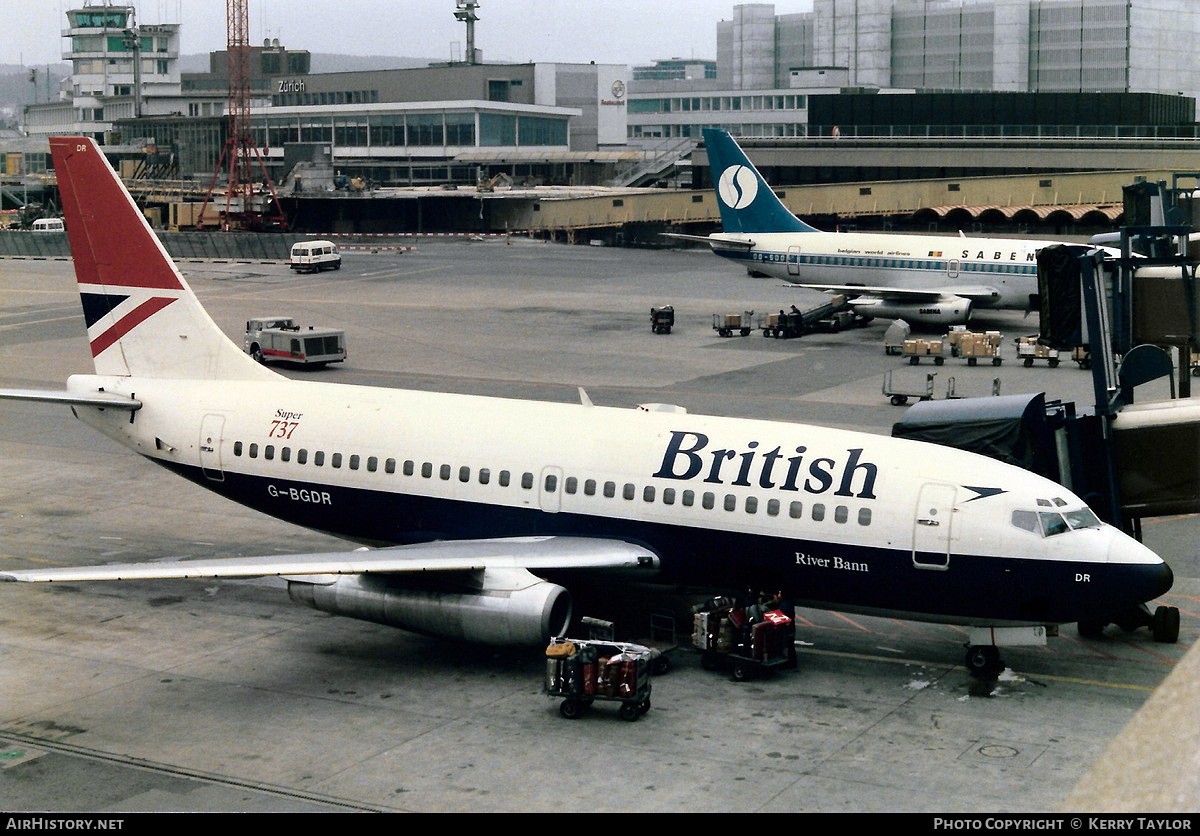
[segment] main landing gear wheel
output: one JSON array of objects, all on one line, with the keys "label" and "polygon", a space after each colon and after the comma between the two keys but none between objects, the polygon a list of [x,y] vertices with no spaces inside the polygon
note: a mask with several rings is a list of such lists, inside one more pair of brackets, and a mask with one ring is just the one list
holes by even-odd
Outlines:
[{"label": "main landing gear wheel", "polygon": [[965,665],[972,676],[980,678],[995,678],[1004,668],[998,649],[995,645],[979,645],[967,647]]},{"label": "main landing gear wheel", "polygon": [[1155,642],[1173,644],[1178,642],[1180,622],[1179,610],[1175,607],[1163,606],[1157,607],[1152,614],[1148,607],[1144,604],[1106,620],[1085,621],[1078,623],[1079,635],[1089,638],[1099,638],[1105,626],[1109,623],[1113,623],[1125,632],[1131,632],[1143,626],[1149,629]]}]

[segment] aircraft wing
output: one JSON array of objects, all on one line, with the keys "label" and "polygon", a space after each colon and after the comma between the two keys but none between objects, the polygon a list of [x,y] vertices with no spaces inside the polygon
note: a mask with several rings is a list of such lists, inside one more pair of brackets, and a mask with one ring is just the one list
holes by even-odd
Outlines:
[{"label": "aircraft wing", "polygon": [[530,570],[605,570],[658,568],[658,556],[648,549],[622,541],[576,537],[529,537],[482,540],[459,540],[340,552],[185,560],[169,560],[58,568],[0,571],[0,582],[68,582],[164,579],[283,577],[293,576],[406,573],[522,568]]},{"label": "aircraft wing", "polygon": [[855,285],[834,285],[803,283],[796,283],[800,287],[853,296],[877,298],[894,301],[913,302],[931,302],[951,296],[961,297],[974,301],[987,301],[999,296],[999,291],[994,288],[986,286],[964,286],[937,288],[904,288]]}]

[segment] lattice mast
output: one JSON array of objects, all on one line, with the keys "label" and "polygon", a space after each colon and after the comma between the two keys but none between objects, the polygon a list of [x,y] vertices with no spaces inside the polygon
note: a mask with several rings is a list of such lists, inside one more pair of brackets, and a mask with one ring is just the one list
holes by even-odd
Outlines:
[{"label": "lattice mast", "polygon": [[[250,122],[250,69],[251,51],[249,37],[248,0],[227,0],[227,64],[228,86],[227,108],[228,130],[226,142],[203,205],[199,225],[203,224],[204,211],[210,203],[217,179],[228,161],[228,182],[221,226],[225,231],[235,226],[246,229],[257,229],[272,223],[286,229],[286,220],[260,153],[253,141]],[[262,199],[269,193],[271,215],[258,209],[255,191],[255,162],[260,173],[264,193]]]}]

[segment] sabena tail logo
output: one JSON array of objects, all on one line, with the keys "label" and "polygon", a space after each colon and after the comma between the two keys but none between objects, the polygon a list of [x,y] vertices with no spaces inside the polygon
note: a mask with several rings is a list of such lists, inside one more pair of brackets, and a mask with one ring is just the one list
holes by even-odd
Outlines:
[{"label": "sabena tail logo", "polygon": [[758,181],[753,171],[745,165],[732,165],[724,170],[720,177],[717,188],[718,194],[723,203],[736,210],[746,208],[752,204],[756,196],[758,188]]}]

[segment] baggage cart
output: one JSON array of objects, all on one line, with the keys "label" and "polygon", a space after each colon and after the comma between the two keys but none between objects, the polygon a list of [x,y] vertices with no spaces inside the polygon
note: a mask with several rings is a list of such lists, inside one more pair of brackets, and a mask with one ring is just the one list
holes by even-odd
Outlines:
[{"label": "baggage cart", "polygon": [[546,673],[544,689],[548,696],[562,699],[558,711],[564,719],[578,719],[597,701],[619,702],[618,715],[626,721],[636,721],[651,708],[650,660],[652,655],[649,648],[637,644],[599,640],[555,637],[546,648]]},{"label": "baggage cart", "polygon": [[743,336],[748,336],[753,329],[754,313],[751,309],[740,314],[713,314],[713,329],[717,331],[720,337],[729,337],[737,333]]},{"label": "baggage cart", "polygon": [[907,322],[901,319],[897,319],[892,322],[885,331],[884,340],[885,355],[902,355],[905,341],[909,338],[911,330]]},{"label": "baggage cart", "polygon": [[917,365],[923,356],[932,359],[935,365],[942,365],[944,361],[944,340],[929,340],[918,338],[904,339],[902,350],[910,365]]},{"label": "baggage cart", "polygon": [[885,375],[882,386],[882,394],[890,399],[891,404],[899,406],[907,403],[910,397],[923,401],[931,400],[933,396],[933,379],[937,373],[927,373],[924,386],[920,387],[914,385],[906,387],[893,382],[893,370],[888,370]]},{"label": "baggage cart", "polygon": [[1036,335],[1017,338],[1016,345],[1018,358],[1022,360],[1024,366],[1028,368],[1034,365],[1035,360],[1045,360],[1051,369],[1057,367],[1060,363],[1059,352],[1048,346],[1040,344]]},{"label": "baggage cart", "polygon": [[651,308],[651,318],[652,332],[655,334],[669,334],[674,324],[674,313],[673,306],[665,306]]},{"label": "baggage cart", "polygon": [[976,366],[980,358],[990,359],[992,366],[999,366],[1003,363],[1000,355],[1001,333],[994,331],[979,333],[962,330],[954,331],[947,335],[947,340],[950,344],[952,356],[966,358],[968,366]]},{"label": "baggage cart", "polygon": [[[762,609],[760,613],[754,615],[753,608],[739,608],[721,605],[694,614],[693,646],[701,652],[701,666],[708,671],[729,668],[733,681],[744,681],[756,674],[777,668],[796,667],[795,646],[794,620],[779,610]],[[720,604],[723,599],[716,599],[714,603]]]}]

